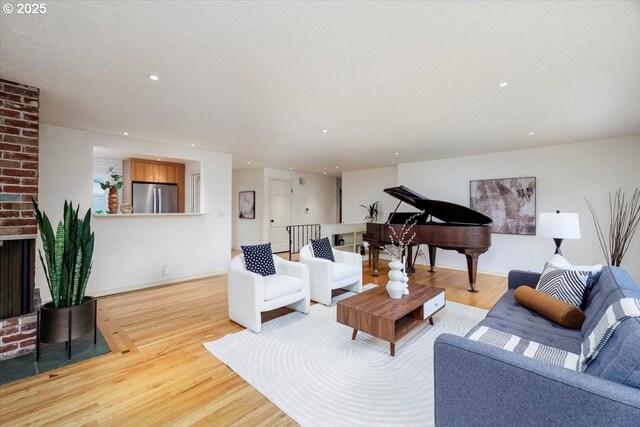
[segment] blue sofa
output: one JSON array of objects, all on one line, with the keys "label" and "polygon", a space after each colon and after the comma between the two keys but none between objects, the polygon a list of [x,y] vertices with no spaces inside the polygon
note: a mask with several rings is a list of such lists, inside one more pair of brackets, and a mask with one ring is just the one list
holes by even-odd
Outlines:
[{"label": "blue sofa", "polygon": [[[583,373],[549,364],[463,337],[445,334],[436,339],[434,346],[435,420],[437,427],[454,426],[640,426],[640,317],[624,320],[596,358]],[[584,308],[586,319],[580,330],[567,329],[552,322],[519,304],[512,295],[521,284],[535,287],[540,274],[520,271],[511,271],[508,280],[509,289],[478,326],[485,326],[504,331],[527,339],[579,354],[583,338],[589,335],[611,303],[625,297],[640,298],[640,290],[628,273],[617,267],[605,267],[589,279],[590,291]]]}]

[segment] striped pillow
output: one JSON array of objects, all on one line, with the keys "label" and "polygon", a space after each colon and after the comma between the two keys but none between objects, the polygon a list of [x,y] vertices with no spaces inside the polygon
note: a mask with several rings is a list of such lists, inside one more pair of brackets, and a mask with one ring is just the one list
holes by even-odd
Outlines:
[{"label": "striped pillow", "polygon": [[536,287],[536,290],[580,308],[584,298],[587,285],[587,280],[592,271],[580,270],[569,270],[560,268],[549,263],[545,263],[545,267]]}]

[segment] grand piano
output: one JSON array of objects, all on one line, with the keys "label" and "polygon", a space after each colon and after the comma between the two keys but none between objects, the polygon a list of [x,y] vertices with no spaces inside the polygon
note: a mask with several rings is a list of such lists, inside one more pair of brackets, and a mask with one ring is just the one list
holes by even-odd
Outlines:
[{"label": "grand piano", "polygon": [[[384,245],[392,244],[391,233],[391,228],[395,229],[396,236],[400,236],[402,227],[410,217],[417,212],[396,212],[402,201],[424,212],[411,221],[416,223],[410,234],[416,233],[411,242],[399,242],[406,245],[406,273],[415,273],[414,264],[415,260],[412,255],[413,246],[424,244],[428,246],[430,269],[432,273],[435,264],[437,248],[456,251],[466,256],[470,288],[469,292],[478,292],[475,288],[476,281],[477,265],[479,255],[487,251],[491,244],[491,219],[481,213],[466,207],[445,201],[431,200],[403,186],[385,189],[384,192],[400,200],[394,212],[390,214],[385,224],[375,223],[367,223],[367,229],[363,239],[369,243],[373,261],[374,276],[378,276],[379,252]],[[433,220],[437,219],[443,222]]]}]

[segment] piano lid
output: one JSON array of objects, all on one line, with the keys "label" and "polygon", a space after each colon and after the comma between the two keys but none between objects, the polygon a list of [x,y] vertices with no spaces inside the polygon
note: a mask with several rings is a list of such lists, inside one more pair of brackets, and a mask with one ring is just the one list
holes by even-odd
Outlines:
[{"label": "piano lid", "polygon": [[404,186],[399,186],[385,189],[384,192],[420,210],[424,210],[426,215],[430,215],[438,219],[447,223],[474,224],[489,224],[493,222],[491,218],[475,210],[456,204],[444,201],[431,200]]}]

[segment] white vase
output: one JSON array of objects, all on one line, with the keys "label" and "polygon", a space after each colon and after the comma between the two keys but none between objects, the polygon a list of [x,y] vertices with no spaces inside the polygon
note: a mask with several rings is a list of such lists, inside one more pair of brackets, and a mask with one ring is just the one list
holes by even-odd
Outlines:
[{"label": "white vase", "polygon": [[408,276],[406,272],[403,272],[403,281],[402,279],[404,286],[404,295],[408,295],[409,294],[408,285],[409,280]]},{"label": "white vase", "polygon": [[391,298],[397,299],[401,298],[405,291],[404,274],[402,271],[403,265],[399,260],[394,260],[389,263],[390,272],[389,270],[389,281],[386,287],[387,291]]}]

